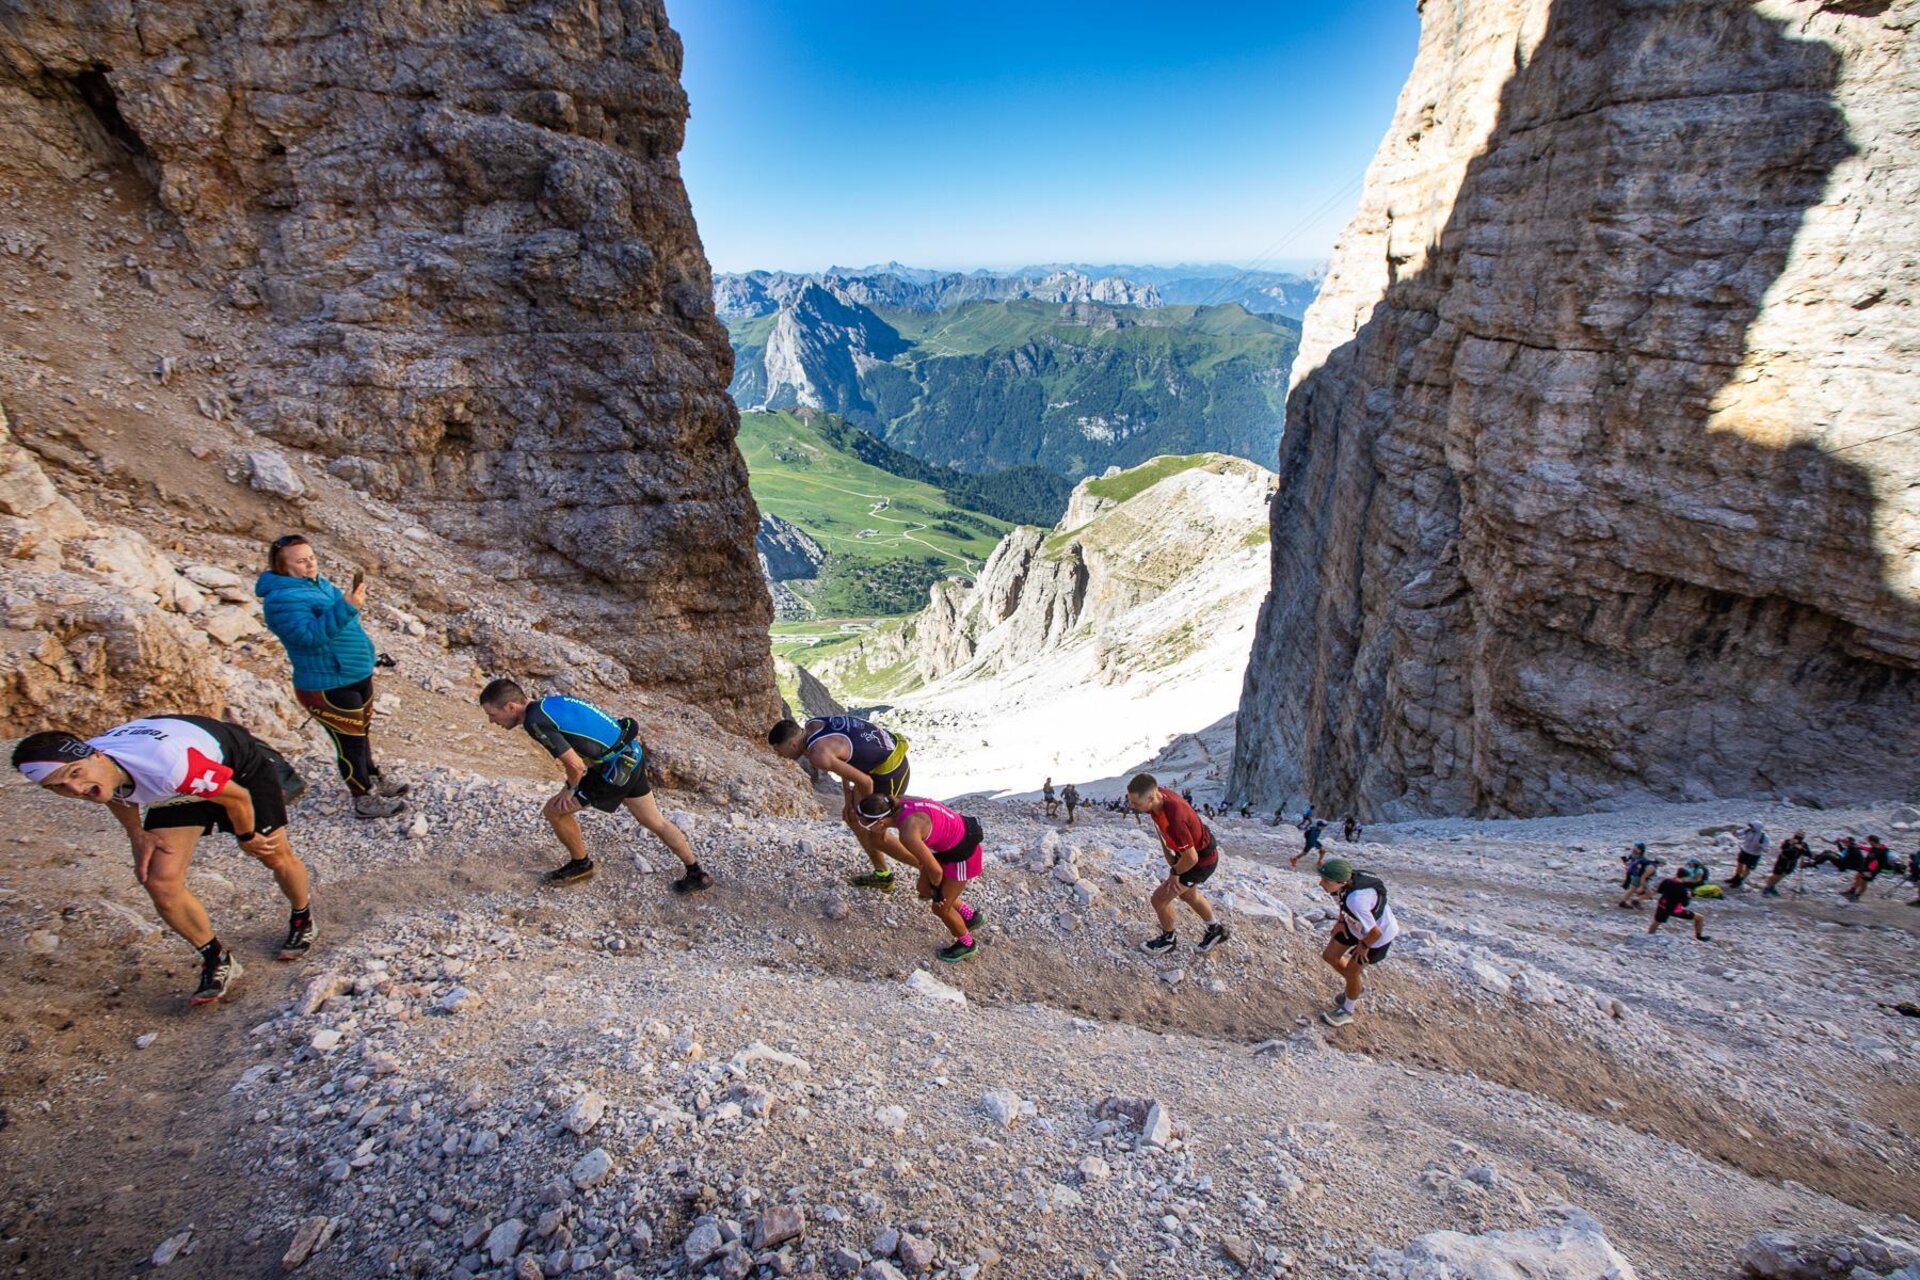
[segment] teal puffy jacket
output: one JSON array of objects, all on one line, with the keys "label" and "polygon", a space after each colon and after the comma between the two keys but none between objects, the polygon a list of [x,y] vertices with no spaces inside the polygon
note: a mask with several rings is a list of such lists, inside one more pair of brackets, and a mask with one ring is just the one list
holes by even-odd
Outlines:
[{"label": "teal puffy jacket", "polygon": [[374,672],[377,653],[361,625],[358,611],[339,588],[323,579],[307,579],[270,572],[262,574],[255,584],[255,594],[262,600],[265,623],[282,643],[292,663],[295,689],[304,691],[327,690],[358,683]]}]

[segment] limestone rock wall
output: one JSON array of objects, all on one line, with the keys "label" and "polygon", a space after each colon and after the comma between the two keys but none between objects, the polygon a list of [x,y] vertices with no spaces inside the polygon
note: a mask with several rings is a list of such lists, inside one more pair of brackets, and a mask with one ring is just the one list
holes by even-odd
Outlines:
[{"label": "limestone rock wall", "polygon": [[0,18],[0,93],[8,164],[77,179],[93,165],[101,137],[131,152],[186,238],[204,275],[245,318],[252,341],[234,399],[243,423],[285,448],[307,451],[363,492],[396,503],[506,577],[531,579],[561,628],[614,655],[650,687],[669,688],[738,727],[761,724],[777,707],[765,634],[770,609],[752,544],[757,523],[726,388],[732,360],[676,162],[686,111],[678,44],[658,0],[520,5],[469,0],[428,7],[363,3],[69,5],[23,0]]},{"label": "limestone rock wall", "polygon": [[1373,815],[1543,813],[1647,796],[1899,794],[1912,789],[1920,691],[1920,419],[1920,250],[1912,231],[1920,124],[1920,2],[1426,0],[1417,61],[1304,334],[1294,372],[1273,517],[1273,582],[1245,683],[1233,784],[1236,794],[1269,802],[1304,793],[1324,808]]}]

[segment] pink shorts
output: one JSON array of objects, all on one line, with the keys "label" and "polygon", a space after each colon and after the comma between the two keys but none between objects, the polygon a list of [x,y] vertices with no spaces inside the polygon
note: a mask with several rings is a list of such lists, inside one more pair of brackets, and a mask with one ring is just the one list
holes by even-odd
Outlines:
[{"label": "pink shorts", "polygon": [[968,860],[962,863],[941,863],[943,879],[964,883],[980,876],[983,870],[983,849],[977,846]]}]

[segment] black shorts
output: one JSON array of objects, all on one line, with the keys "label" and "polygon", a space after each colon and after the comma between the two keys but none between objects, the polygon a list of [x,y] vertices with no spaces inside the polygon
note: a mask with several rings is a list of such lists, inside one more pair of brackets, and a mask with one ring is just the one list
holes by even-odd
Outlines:
[{"label": "black shorts", "polygon": [[[1336,929],[1331,939],[1336,943],[1349,948],[1358,947],[1358,942],[1343,926]],[[1392,943],[1385,944],[1368,949],[1367,964],[1376,964],[1384,960],[1389,953]]]},{"label": "black shorts", "polygon": [[1797,853],[1781,853],[1776,858],[1773,864],[1771,874],[1775,876],[1784,876],[1792,874],[1797,867],[1802,855]]},{"label": "black shorts", "polygon": [[1178,882],[1185,887],[1197,887],[1206,882],[1214,874],[1218,867],[1218,854],[1210,848],[1206,861],[1198,862],[1192,869],[1178,875]]},{"label": "black shorts", "polygon": [[649,795],[651,790],[646,774],[645,759],[642,751],[642,758],[636,762],[629,777],[623,786],[608,781],[605,765],[593,765],[583,780],[575,789],[575,797],[584,805],[602,812],[612,812],[619,808],[625,799]]},{"label": "black shorts", "polygon": [[868,819],[877,819],[885,816],[890,808],[889,801],[902,797],[906,794],[910,779],[910,763],[904,759],[895,769],[886,773],[870,775],[874,788],[873,793],[857,805],[856,810],[859,815]]},{"label": "black shorts", "polygon": [[1695,918],[1695,914],[1688,906],[1680,905],[1675,905],[1668,899],[1663,899],[1656,905],[1655,916],[1656,923],[1663,923],[1670,918],[1676,918],[1686,920],[1691,920]]},{"label": "black shorts", "polygon": [[[197,721],[221,745],[226,765],[234,771],[232,781],[247,790],[253,802],[255,834],[269,834],[286,826],[288,819],[283,780],[296,776],[291,766],[277,751],[241,727],[222,722]],[[216,831],[235,834],[227,809],[207,799],[149,806],[142,820],[143,829],[152,830],[199,827],[203,835]]]},{"label": "black shorts", "polygon": [[1761,855],[1741,852],[1736,855],[1737,865],[1743,868],[1750,869],[1757,867],[1761,859]]}]

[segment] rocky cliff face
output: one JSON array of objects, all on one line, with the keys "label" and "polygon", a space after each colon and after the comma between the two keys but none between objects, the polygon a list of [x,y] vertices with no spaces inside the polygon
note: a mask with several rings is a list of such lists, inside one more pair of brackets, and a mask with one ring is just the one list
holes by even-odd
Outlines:
[{"label": "rocky cliff face", "polygon": [[1235,792],[1264,802],[1304,793],[1323,807],[1386,816],[1422,813],[1530,814],[1600,805],[1630,796],[1894,793],[1911,788],[1920,692],[1920,444],[1910,408],[1920,397],[1920,265],[1911,230],[1920,85],[1912,35],[1920,4],[1572,3],[1567,0],[1457,0],[1426,4],[1418,60],[1325,285],[1309,315],[1294,372],[1273,517],[1273,584],[1246,679],[1234,775]]},{"label": "rocky cliff face", "polygon": [[863,305],[851,304],[819,285],[809,284],[782,306],[766,342],[762,391],[764,407],[775,409],[804,407],[844,414],[873,411],[860,385],[861,374],[908,349],[899,333]]},{"label": "rocky cliff face", "polygon": [[225,298],[248,348],[207,415],[230,416],[374,498],[403,502],[427,531],[454,540],[496,580],[533,583],[556,629],[583,636],[653,683],[741,725],[761,721],[776,705],[764,631],[770,612],[752,546],[757,522],[733,438],[738,418],[725,392],[731,359],[676,163],[687,105],[678,82],[680,50],[658,0],[509,9],[474,4],[431,12],[359,3],[221,7],[189,2],[83,8],[24,0],[0,28],[1,157],[12,172],[71,186],[117,149],[146,175],[199,280]]}]

